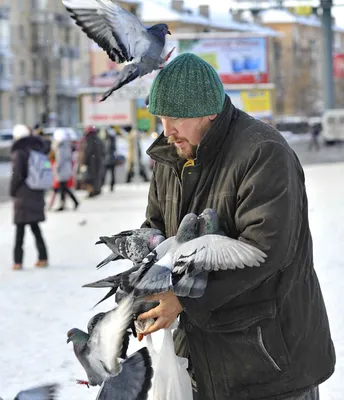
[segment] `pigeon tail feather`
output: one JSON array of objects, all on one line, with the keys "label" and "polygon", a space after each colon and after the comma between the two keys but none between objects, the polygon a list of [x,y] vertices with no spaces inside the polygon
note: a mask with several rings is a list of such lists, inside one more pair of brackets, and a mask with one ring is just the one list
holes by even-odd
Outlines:
[{"label": "pigeon tail feather", "polygon": [[103,98],[99,101],[101,102],[107,99],[112,93],[128,83],[134,80],[140,76],[140,69],[138,65],[133,63],[134,64],[129,64],[125,66],[122,70],[120,75],[114,86],[104,93]]}]

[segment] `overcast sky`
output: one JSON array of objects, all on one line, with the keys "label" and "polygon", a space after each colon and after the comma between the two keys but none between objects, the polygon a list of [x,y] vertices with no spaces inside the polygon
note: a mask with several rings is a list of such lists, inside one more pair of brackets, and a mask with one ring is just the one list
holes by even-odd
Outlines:
[{"label": "overcast sky", "polygon": [[[219,0],[184,0],[185,5],[191,7],[196,7],[200,4],[210,4],[211,9],[224,15],[228,13],[230,6],[227,1]],[[337,7],[333,9],[333,14],[336,18],[337,24],[338,25],[344,28],[344,4],[344,0],[334,0],[334,3],[343,4],[343,7]],[[172,0],[153,0],[156,2],[162,4],[170,4]]]}]

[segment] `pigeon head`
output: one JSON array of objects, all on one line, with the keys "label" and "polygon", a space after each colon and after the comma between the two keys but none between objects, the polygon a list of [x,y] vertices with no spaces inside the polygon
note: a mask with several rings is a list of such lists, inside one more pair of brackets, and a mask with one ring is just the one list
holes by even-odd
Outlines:
[{"label": "pigeon head", "polygon": [[199,226],[199,220],[195,213],[189,213],[184,217],[180,224],[176,237],[177,242],[182,243],[184,243],[197,237],[198,236]]},{"label": "pigeon head", "polygon": [[199,227],[200,235],[213,234],[214,234],[218,233],[219,229],[219,221],[218,216],[215,210],[208,208],[206,208],[198,217],[199,223]]},{"label": "pigeon head", "polygon": [[165,24],[156,24],[147,29],[149,32],[155,36],[156,36],[164,40],[165,42],[165,37],[167,34],[171,35],[171,33],[169,30],[168,26]]},{"label": "pigeon head", "polygon": [[67,334],[67,343],[72,342],[75,344],[78,344],[88,340],[88,335],[84,332],[76,328],[72,328],[74,329],[69,330]]}]

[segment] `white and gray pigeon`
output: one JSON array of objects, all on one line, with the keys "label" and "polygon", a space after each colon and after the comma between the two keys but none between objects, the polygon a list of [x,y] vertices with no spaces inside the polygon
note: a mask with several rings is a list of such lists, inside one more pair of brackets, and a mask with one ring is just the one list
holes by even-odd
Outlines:
[{"label": "white and gray pigeon", "polygon": [[[266,254],[257,248],[240,240],[233,239],[213,232],[218,231],[218,218],[215,210],[207,209],[196,219],[199,223],[198,230],[194,232],[194,237],[185,234],[188,228],[182,221],[175,238],[167,239],[161,246],[168,244],[168,240],[173,240],[174,244],[169,246],[168,250],[138,281],[135,285],[134,293],[137,297],[169,290],[174,290],[177,296],[200,297],[204,292],[207,281],[207,272],[213,271],[228,270],[239,268],[258,266],[265,262]],[[200,222],[205,220],[202,230]],[[184,283],[190,277],[189,285]],[[154,251],[159,251],[159,245]],[[181,234],[182,240],[178,239]],[[134,274],[139,274],[140,270]]]},{"label": "white and gray pigeon", "polygon": [[85,383],[93,386],[100,385],[101,387],[98,393],[97,400],[146,400],[148,396],[148,392],[151,386],[151,381],[153,374],[153,370],[151,364],[151,359],[147,348],[142,348],[124,360],[120,361],[119,358],[123,344],[123,339],[132,320],[132,314],[133,296],[128,296],[120,302],[117,308],[97,317],[90,321],[88,325],[91,333],[89,334],[76,328],[71,329],[67,334],[68,338],[66,343],[73,342],[74,351],[79,361],[85,370],[88,377],[88,382],[84,381],[79,381],[79,383]]},{"label": "white and gray pigeon", "polygon": [[166,34],[171,34],[166,24],[156,24],[147,29],[136,16],[109,0],[62,0],[67,10],[71,13],[71,17],[76,20],[76,24],[80,26],[87,36],[96,42],[102,49],[106,51],[110,59],[118,64],[126,62],[131,62],[122,69],[113,87],[104,94],[101,101],[105,100],[116,90],[139,77],[141,77],[158,69],[166,62],[172,53],[173,49],[169,52],[165,58],[162,58],[162,54],[165,44],[165,38]]},{"label": "white and gray pigeon", "polygon": [[[49,384],[24,390],[18,393],[14,399],[15,400],[55,400],[56,398],[59,385],[57,384]],[[2,398],[0,398],[0,400],[2,400]]]},{"label": "white and gray pigeon", "polygon": [[95,244],[105,244],[113,252],[107,258],[100,262],[97,266],[98,269],[106,265],[112,261],[116,261],[120,259],[129,259],[135,264],[139,263],[153,250],[161,243],[165,240],[165,237],[160,230],[152,228],[139,228],[141,229],[126,230],[112,236],[101,236]]}]

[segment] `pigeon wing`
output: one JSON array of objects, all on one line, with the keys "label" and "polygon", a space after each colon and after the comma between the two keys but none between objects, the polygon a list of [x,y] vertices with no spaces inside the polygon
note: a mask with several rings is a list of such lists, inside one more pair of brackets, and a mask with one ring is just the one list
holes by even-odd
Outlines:
[{"label": "pigeon wing", "polygon": [[98,9],[98,4],[93,0],[62,0],[67,10],[71,15],[71,16],[81,28],[86,35],[100,46],[104,50],[105,50],[111,60],[117,63],[122,63],[126,61],[132,61],[122,43],[112,30],[103,14]]},{"label": "pigeon wing", "polygon": [[58,386],[57,384],[51,384],[22,391],[18,393],[14,400],[53,400],[57,398],[57,394]]},{"label": "pigeon wing", "polygon": [[130,60],[135,58],[140,59],[142,55],[146,54],[152,42],[153,38],[148,34],[147,30],[137,17],[109,0],[96,0],[100,9],[103,14],[105,19],[120,47],[128,59]]},{"label": "pigeon wing", "polygon": [[96,400],[111,400],[115,399],[122,400],[147,400],[153,374],[153,369],[151,365],[151,360],[148,349],[144,347],[132,355],[127,359],[121,363],[121,371],[119,375],[110,377],[104,381],[98,393]]},{"label": "pigeon wing", "polygon": [[240,268],[258,266],[265,261],[266,254],[257,248],[242,241],[233,239],[225,236],[209,234],[192,240],[182,245],[176,249],[173,273],[183,273],[189,266],[208,271],[214,271]]},{"label": "pigeon wing", "polygon": [[117,360],[121,353],[123,343],[123,339],[130,324],[132,319],[133,301],[132,296],[126,296],[119,304],[117,308],[107,313],[94,327],[88,343],[90,352],[88,357],[91,364],[93,359],[101,361],[107,371],[112,374],[117,374],[118,363]]}]

